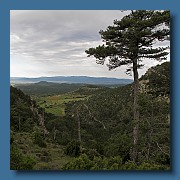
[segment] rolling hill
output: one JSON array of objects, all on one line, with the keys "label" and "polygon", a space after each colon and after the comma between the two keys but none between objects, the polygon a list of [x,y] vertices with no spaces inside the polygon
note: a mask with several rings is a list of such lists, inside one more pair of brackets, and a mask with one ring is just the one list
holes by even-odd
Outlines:
[{"label": "rolling hill", "polygon": [[85,85],[81,84],[72,84],[62,83],[62,84],[51,82],[42,81],[35,83],[19,84],[15,84],[14,87],[15,87],[22,90],[25,93],[29,95],[42,96],[46,95],[50,95],[61,94],[71,92],[76,90]]},{"label": "rolling hill", "polygon": [[100,85],[117,84],[124,84],[124,85],[132,83],[132,80],[130,79],[121,79],[113,78],[101,77],[97,77],[79,76],[55,76],[51,77],[40,77],[34,78],[16,77],[12,77],[10,78],[11,84],[16,84],[31,83],[35,83],[43,81],[58,83],[76,84],[93,84]]}]

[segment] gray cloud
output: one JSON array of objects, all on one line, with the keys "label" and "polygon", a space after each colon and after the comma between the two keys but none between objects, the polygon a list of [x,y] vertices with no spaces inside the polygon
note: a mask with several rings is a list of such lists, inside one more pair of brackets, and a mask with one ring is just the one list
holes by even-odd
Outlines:
[{"label": "gray cloud", "polygon": [[116,71],[109,72],[106,66],[101,66],[96,64],[94,58],[88,58],[84,51],[90,47],[94,47],[102,43],[98,32],[102,29],[106,29],[108,25],[112,25],[114,19],[120,19],[129,12],[111,11],[107,11],[103,10],[99,11],[96,10],[92,11],[83,10],[79,11],[75,10],[71,11],[67,10],[25,10],[27,11],[19,10],[12,10],[10,14],[10,34],[11,72],[11,76],[35,76],[68,75],[79,75],[100,76],[104,76],[126,78],[130,78],[124,74],[125,68],[120,68]]}]

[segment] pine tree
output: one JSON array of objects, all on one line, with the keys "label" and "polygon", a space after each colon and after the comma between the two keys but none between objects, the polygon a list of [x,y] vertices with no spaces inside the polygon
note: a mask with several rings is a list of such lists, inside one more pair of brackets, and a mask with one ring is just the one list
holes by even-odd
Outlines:
[{"label": "pine tree", "polygon": [[121,20],[115,20],[113,26],[108,26],[105,31],[101,30],[100,33],[101,37],[103,40],[104,44],[99,46],[95,48],[90,48],[84,52],[88,53],[88,57],[93,56],[95,57],[98,64],[104,64],[106,60],[108,63],[107,65],[110,71],[111,70],[124,65],[127,65],[127,73],[133,70],[134,84],[134,95],[133,114],[134,112],[133,145],[132,159],[134,162],[138,162],[138,151],[137,147],[138,143],[139,125],[139,114],[138,101],[139,85],[139,81],[138,68],[143,67],[142,60],[145,59],[153,59],[159,61],[166,60],[168,53],[168,47],[158,46],[154,46],[157,42],[161,41],[169,40],[170,30],[169,28],[170,24],[170,12],[168,11],[137,10],[132,12],[128,15],[124,16]]}]

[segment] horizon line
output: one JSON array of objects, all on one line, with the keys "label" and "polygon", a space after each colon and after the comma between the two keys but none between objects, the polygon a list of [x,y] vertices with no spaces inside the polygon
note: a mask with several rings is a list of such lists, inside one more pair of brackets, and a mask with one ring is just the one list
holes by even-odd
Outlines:
[{"label": "horizon line", "polygon": [[107,78],[122,79],[128,79],[133,80],[133,78],[126,78],[114,77],[100,76],[93,76],[79,75],[72,75],[66,76],[60,75],[56,75],[54,76],[38,76],[34,77],[20,76],[10,76],[10,78],[44,78],[59,77],[85,77],[100,78]]}]

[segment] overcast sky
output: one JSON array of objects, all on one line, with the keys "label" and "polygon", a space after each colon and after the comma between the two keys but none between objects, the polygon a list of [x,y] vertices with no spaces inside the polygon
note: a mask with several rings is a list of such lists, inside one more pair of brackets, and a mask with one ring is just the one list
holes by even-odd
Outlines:
[{"label": "overcast sky", "polygon": [[[96,10],[92,11],[88,10],[57,10],[11,10],[10,17],[10,73],[11,77],[29,77],[52,76],[56,76],[60,75],[67,76],[79,76],[77,75],[106,77],[127,78],[133,78],[125,74],[126,66],[118,68],[115,70],[109,71],[106,65],[98,65],[93,57],[87,57],[85,50],[91,47],[95,47],[103,43],[99,34],[100,29],[105,30],[109,25],[113,25],[113,20],[122,18],[122,17],[129,12],[123,12],[115,10],[112,11],[108,10]],[[147,62],[143,70],[140,70],[140,75],[144,74],[148,68],[157,64],[158,63],[152,60]]]}]

